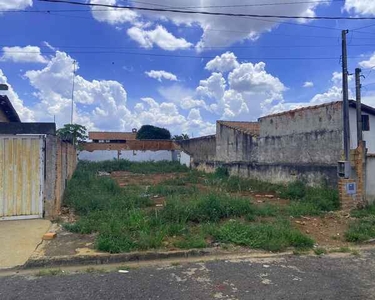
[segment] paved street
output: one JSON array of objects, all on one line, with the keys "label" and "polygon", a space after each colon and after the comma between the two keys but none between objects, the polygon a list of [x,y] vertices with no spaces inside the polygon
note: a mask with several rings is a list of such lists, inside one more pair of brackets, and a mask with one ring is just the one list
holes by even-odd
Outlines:
[{"label": "paved street", "polygon": [[202,263],[191,263],[174,266],[154,267],[146,267],[135,269],[130,269],[129,273],[123,274],[117,272],[109,273],[85,273],[72,275],[46,276],[38,277],[32,276],[0,277],[0,299],[52,299],[56,300],[65,299],[127,299],[131,300],[146,299],[182,300],[193,299],[298,299],[341,299],[375,299],[375,251],[363,253],[359,256],[339,255],[321,257],[311,256],[291,256],[279,258],[261,259],[246,259],[214,261]]}]

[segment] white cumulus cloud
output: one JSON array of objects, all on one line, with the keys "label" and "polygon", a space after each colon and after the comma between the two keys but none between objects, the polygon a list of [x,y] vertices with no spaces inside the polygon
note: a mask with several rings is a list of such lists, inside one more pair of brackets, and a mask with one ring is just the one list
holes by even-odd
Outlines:
[{"label": "white cumulus cloud", "polygon": [[0,9],[3,10],[22,10],[28,7],[33,5],[33,1],[31,0],[0,0]]},{"label": "white cumulus cloud", "polygon": [[193,45],[185,40],[186,39],[176,37],[165,29],[162,25],[158,25],[155,29],[149,30],[137,27],[128,28],[127,32],[130,38],[139,43],[141,47],[149,49],[156,45],[161,48],[168,51],[173,51],[179,49],[185,49],[189,48]]},{"label": "white cumulus cloud", "polygon": [[[200,40],[196,45],[198,50],[202,50],[206,47],[219,46],[227,46],[239,41],[246,40],[256,40],[260,35],[278,27],[283,20],[240,17],[214,16],[208,15],[175,13],[167,12],[133,11],[125,9],[118,9],[98,7],[93,7],[92,12],[95,19],[102,22],[106,22],[116,26],[122,23],[130,23],[139,29],[133,29],[127,33],[144,47],[150,44],[149,39],[143,34],[143,30],[139,28],[146,23],[150,23],[164,22],[170,20],[177,26],[181,26],[197,27],[203,31]],[[146,6],[156,8],[176,8],[193,7],[191,10],[212,12],[223,11],[223,9],[215,6],[226,6],[225,12],[234,13],[269,15],[278,15],[315,16],[315,10],[317,6],[325,4],[318,1],[309,1],[289,0],[297,3],[285,4],[285,0],[277,0],[271,1],[276,5],[268,5],[250,6],[259,2],[255,0],[247,1],[238,5],[229,6],[229,0],[148,0]],[[90,3],[116,5],[127,5],[123,1],[117,0],[90,0]],[[306,22],[306,20],[295,20],[300,23]],[[134,5],[140,5],[135,2]]]},{"label": "white cumulus cloud", "polygon": [[309,88],[314,87],[314,83],[310,81],[306,81],[305,83],[304,81],[303,87],[305,88]]},{"label": "white cumulus cloud", "polygon": [[234,119],[248,121],[255,120],[261,115],[269,111],[269,109],[283,101],[283,92],[287,90],[283,83],[276,77],[266,71],[264,62],[254,63],[238,63],[235,59],[234,53],[227,52],[211,61],[210,68],[223,71],[229,69],[228,64],[223,63],[222,57],[230,58],[232,71],[225,78],[222,72],[213,72],[209,78],[200,81],[200,85],[196,89],[197,94],[205,100],[209,106],[210,110],[214,112],[223,119]]},{"label": "white cumulus cloud", "polygon": [[346,0],[345,3],[345,9],[350,12],[354,12],[356,14],[371,15],[375,15],[375,1],[371,0]]},{"label": "white cumulus cloud", "polygon": [[172,81],[178,81],[178,79],[176,75],[172,73],[163,70],[155,71],[157,70],[146,71],[145,73],[148,77],[156,79],[160,82],[164,79]]},{"label": "white cumulus cloud", "polygon": [[210,71],[215,71],[222,72],[222,73],[230,71],[238,67],[239,65],[237,58],[232,52],[227,52],[219,56],[217,56],[212,60],[207,63],[205,69],[209,70]]},{"label": "white cumulus cloud", "polygon": [[4,47],[2,48],[3,52],[3,54],[1,58],[2,61],[10,61],[18,63],[47,63],[48,59],[41,54],[41,51],[39,47],[35,46],[32,46],[28,45],[30,46],[21,47],[17,46],[11,47]]},{"label": "white cumulus cloud", "polygon": [[[194,131],[197,135],[206,132],[208,127],[213,128],[214,124],[202,120],[197,123],[180,113],[178,103],[163,101],[159,102],[152,98],[144,97],[133,108],[129,106],[127,92],[124,86],[116,80],[88,80],[77,74],[75,78],[74,107],[74,122],[85,125],[90,130],[95,129],[117,131],[124,131],[147,124],[169,128],[175,134]],[[33,115],[37,121],[51,121],[55,116],[59,127],[70,121],[72,81],[74,59],[65,53],[58,51],[43,69],[27,71],[24,76],[36,90],[34,95],[39,99],[38,103],[28,109]],[[190,109],[194,104],[185,106],[185,109]],[[79,64],[76,63],[77,70],[79,74]]]},{"label": "white cumulus cloud", "polygon": [[[95,19],[100,22],[105,22],[114,25],[130,22],[131,23],[136,21],[137,17],[137,13],[131,10],[127,9],[118,9],[102,7],[97,7],[93,6],[91,10],[92,10],[92,14]],[[90,0],[90,4],[97,4],[114,5],[118,4],[116,0]]]},{"label": "white cumulus cloud", "polygon": [[360,62],[359,65],[364,68],[375,68],[375,51],[372,56],[367,60],[365,60]]}]

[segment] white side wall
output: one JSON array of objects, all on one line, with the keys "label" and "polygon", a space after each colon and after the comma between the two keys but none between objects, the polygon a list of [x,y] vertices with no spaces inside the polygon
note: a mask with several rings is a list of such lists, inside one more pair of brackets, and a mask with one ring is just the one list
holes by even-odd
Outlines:
[{"label": "white side wall", "polygon": [[126,150],[120,152],[120,159],[126,159],[132,161],[138,162],[147,161],[171,161],[173,160],[172,155],[172,151],[165,150],[155,151],[146,151]]},{"label": "white side wall", "polygon": [[[375,153],[375,117],[374,115],[370,115],[364,112],[361,113],[364,115],[369,115],[370,125],[370,131],[363,131],[363,138],[366,142],[366,146],[368,149],[368,153]],[[351,107],[350,107],[349,111],[350,123],[350,139],[351,149],[355,149],[357,146],[357,132],[356,113],[356,109]]]},{"label": "white side wall", "polygon": [[190,167],[191,161],[191,156],[186,153],[182,151],[180,153],[180,164],[183,165],[187,165],[185,166]]},{"label": "white side wall", "polygon": [[375,201],[375,186],[374,182],[375,174],[375,157],[367,157],[366,166],[366,200],[370,203],[374,203]]},{"label": "white side wall", "polygon": [[165,150],[155,151],[141,151],[125,150],[121,150],[119,154],[117,150],[96,150],[92,152],[86,151],[81,151],[79,154],[79,160],[97,161],[101,161],[117,159],[126,159],[130,161],[140,162],[145,161],[161,161],[163,160],[172,161],[172,151]]},{"label": "white side wall", "polygon": [[112,150],[97,150],[92,152],[86,151],[80,151],[78,157],[79,160],[98,161],[101,161],[117,159],[118,157],[118,151],[116,150],[110,151]]}]

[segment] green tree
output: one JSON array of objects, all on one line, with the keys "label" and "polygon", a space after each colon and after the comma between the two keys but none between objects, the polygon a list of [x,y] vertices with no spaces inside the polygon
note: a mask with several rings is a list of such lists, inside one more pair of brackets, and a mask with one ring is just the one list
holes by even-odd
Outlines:
[{"label": "green tree", "polygon": [[87,134],[87,130],[85,126],[78,124],[65,124],[63,127],[57,130],[57,136],[64,140],[70,140],[74,144],[75,144],[77,147],[79,142],[83,142],[84,141],[88,138]]},{"label": "green tree", "polygon": [[144,125],[138,130],[136,138],[139,139],[146,139],[165,140],[169,140],[171,139],[171,135],[169,131],[167,129],[154,126],[150,125]]},{"label": "green tree", "polygon": [[180,135],[174,135],[172,139],[177,141],[180,140],[185,140],[189,139],[189,135],[187,134],[182,134]]}]

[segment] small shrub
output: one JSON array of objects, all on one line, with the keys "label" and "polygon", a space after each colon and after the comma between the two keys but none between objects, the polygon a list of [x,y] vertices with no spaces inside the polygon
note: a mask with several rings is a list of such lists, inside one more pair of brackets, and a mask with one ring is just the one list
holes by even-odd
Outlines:
[{"label": "small shrub", "polygon": [[223,178],[225,178],[229,176],[229,173],[227,168],[223,167],[218,167],[217,169],[216,167],[215,173],[214,173],[216,177]]},{"label": "small shrub", "polygon": [[370,216],[372,217],[363,218],[352,222],[349,226],[349,228],[345,234],[346,241],[359,243],[364,242],[370,239],[375,238],[375,216]]},{"label": "small shrub", "polygon": [[300,181],[296,181],[287,185],[288,186],[280,190],[280,197],[286,199],[293,199],[291,200],[302,199],[306,194],[306,185],[304,182]]},{"label": "small shrub", "polygon": [[238,221],[233,220],[227,222],[218,229],[214,234],[215,239],[220,242],[229,243],[272,251],[279,251],[284,250],[288,247],[292,246],[298,248],[312,248],[314,241],[297,230],[292,228],[289,222],[284,220],[278,221],[274,223],[264,223],[248,224]]},{"label": "small shrub", "polygon": [[256,208],[255,214],[256,216],[267,217],[274,217],[278,216],[281,212],[281,207],[277,205],[268,203],[265,204]]},{"label": "small shrub", "polygon": [[109,232],[105,233],[100,233],[96,240],[96,248],[100,251],[108,252],[113,253],[129,252],[135,249],[136,249],[136,245],[132,239],[125,232],[122,234],[115,234],[113,232]]},{"label": "small shrub", "polygon": [[207,244],[203,236],[199,234],[197,235],[190,235],[184,236],[184,238],[174,243],[175,246],[182,249],[202,248],[208,247],[207,246]]},{"label": "small shrub", "polygon": [[319,256],[322,255],[327,254],[327,250],[324,248],[315,248],[314,251],[315,254]]},{"label": "small shrub", "polygon": [[173,186],[158,184],[160,185],[152,186],[150,187],[147,192],[154,195],[164,196],[177,195],[191,195],[197,193],[198,189],[195,187],[177,186]]},{"label": "small shrub", "polygon": [[285,208],[286,213],[290,216],[296,217],[307,216],[318,216],[322,214],[321,210],[318,208],[316,204],[308,202],[304,202],[303,200],[298,200],[300,201],[294,201],[290,203],[290,205]]},{"label": "small shrub", "polygon": [[54,276],[63,275],[64,273],[64,271],[60,269],[48,269],[44,270],[41,270],[34,275],[40,277],[45,276]]},{"label": "small shrub", "polygon": [[316,205],[319,210],[327,212],[328,211],[334,211],[339,209],[340,208],[340,204],[338,192],[337,190],[332,189],[325,187],[321,187],[319,188],[308,188],[305,196],[303,200],[304,201],[308,202],[313,203]]},{"label": "small shrub", "polygon": [[353,251],[348,247],[341,247],[339,248],[330,250],[331,253],[350,253]]},{"label": "small shrub", "polygon": [[373,205],[369,205],[362,209],[358,209],[354,210],[351,212],[351,216],[357,218],[363,218],[371,216],[375,216],[375,204],[371,204]]}]

